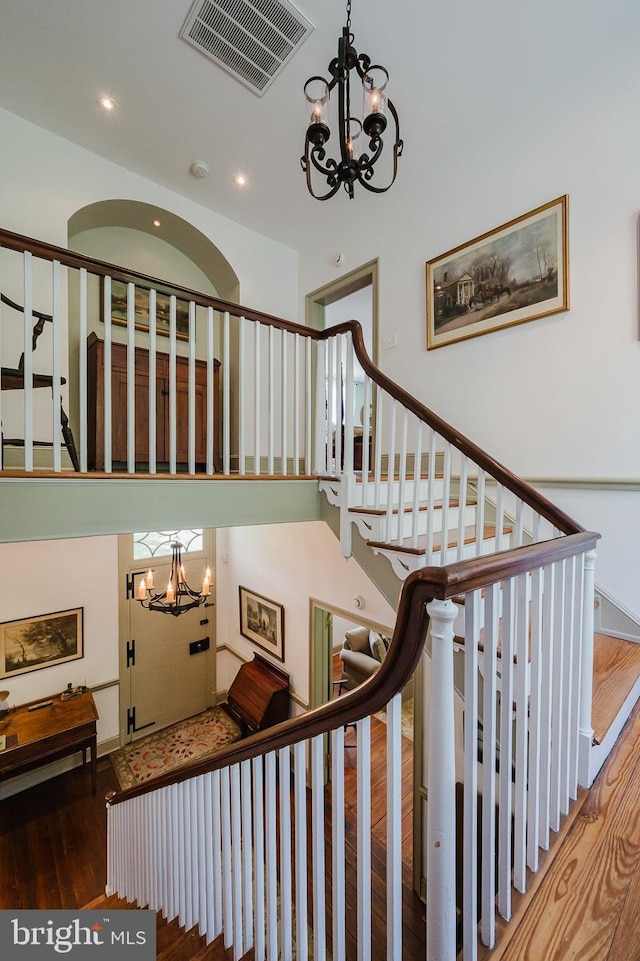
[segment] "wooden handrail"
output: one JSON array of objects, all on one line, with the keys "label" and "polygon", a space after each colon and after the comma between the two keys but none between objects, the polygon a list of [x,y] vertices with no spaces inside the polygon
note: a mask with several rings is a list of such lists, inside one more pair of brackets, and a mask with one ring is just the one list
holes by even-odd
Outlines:
[{"label": "wooden handrail", "polygon": [[141,785],[111,794],[107,797],[108,804],[114,804],[253,758],[354,722],[379,711],[402,689],[414,673],[422,652],[429,621],[426,605],[431,599],[447,599],[466,591],[478,589],[499,581],[587,551],[594,547],[600,535],[593,532],[581,532],[573,535],[455,563],[443,568],[431,567],[414,572],[406,579],[401,593],[396,623],[388,654],[378,671],[360,686],[337,699],[295,718],[290,719],[222,749],[213,757],[181,767]]},{"label": "wooden handrail", "polygon": [[418,401],[376,367],[368,355],[361,326],[357,321],[351,320],[321,331],[320,340],[339,333],[351,332],[353,338],[354,348],[358,361],[370,378],[421,420],[433,429],[524,502],[565,534],[577,533],[585,530],[579,524],[496,460],[459,432],[431,410]]},{"label": "wooden handrail", "polygon": [[40,258],[57,261],[69,267],[85,269],[101,276],[108,276],[126,283],[133,282],[171,293],[204,307],[211,307],[218,311],[285,330],[321,342],[341,333],[352,333],[355,353],[362,367],[373,381],[444,438],[451,443],[515,495],[565,534],[577,533],[584,530],[579,524],[492,457],[413,397],[376,367],[367,353],[361,326],[355,319],[320,331],[249,308],[243,307],[178,285],[170,284],[146,274],[128,271],[118,266],[6,230],[0,230],[0,245],[18,251],[27,251]]}]

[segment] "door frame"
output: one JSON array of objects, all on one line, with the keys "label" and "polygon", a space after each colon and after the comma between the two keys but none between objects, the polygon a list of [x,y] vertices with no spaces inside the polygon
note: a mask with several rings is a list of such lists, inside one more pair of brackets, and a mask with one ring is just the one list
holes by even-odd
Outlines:
[{"label": "door frame", "polygon": [[[139,561],[133,561],[132,541],[133,533],[120,533],[118,537],[118,631],[119,672],[120,678],[119,731],[120,745],[125,746],[130,740],[127,735],[127,711],[131,701],[131,684],[129,670],[127,666],[127,642],[131,640],[130,611],[126,588],[127,578],[132,571],[137,571],[148,565]],[[203,528],[203,552],[193,552],[193,558],[206,558],[212,572],[211,593],[205,606],[209,613],[208,635],[209,639],[209,650],[204,653],[207,676],[206,686],[207,692],[207,708],[216,704],[216,661],[217,639],[216,592],[217,579],[215,567],[216,557],[216,529]],[[162,560],[170,562],[170,555],[163,555]]]},{"label": "door frame", "polygon": [[307,326],[317,330],[325,330],[324,313],[326,307],[370,285],[372,290],[372,360],[378,367],[378,342],[379,312],[378,308],[379,278],[378,258],[364,264],[307,294],[305,300],[305,322]]},{"label": "door frame", "polygon": [[348,621],[365,627],[391,637],[394,629],[353,612],[340,608],[333,604],[311,596],[309,600],[309,635],[310,639],[309,676],[309,705],[310,709],[327,702],[324,694],[326,690],[327,678],[331,679],[331,665],[333,653],[333,644],[329,650],[328,640],[332,630],[328,631],[322,623],[324,615],[337,616]]}]

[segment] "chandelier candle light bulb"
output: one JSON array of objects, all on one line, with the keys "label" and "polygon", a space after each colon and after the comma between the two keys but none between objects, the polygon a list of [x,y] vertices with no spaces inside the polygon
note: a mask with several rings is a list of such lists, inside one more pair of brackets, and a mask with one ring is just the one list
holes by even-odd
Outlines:
[{"label": "chandelier candle light bulb", "polygon": [[154,573],[150,568],[145,578],[141,578],[138,587],[137,600],[147,609],[177,616],[189,610],[204,604],[206,599],[210,595],[211,585],[211,569],[207,568],[203,579],[201,592],[194,590],[187,584],[185,569],[182,561],[181,552],[184,546],[176,541],[171,544],[172,556],[171,572],[166,590],[162,593],[156,593],[153,589]]}]

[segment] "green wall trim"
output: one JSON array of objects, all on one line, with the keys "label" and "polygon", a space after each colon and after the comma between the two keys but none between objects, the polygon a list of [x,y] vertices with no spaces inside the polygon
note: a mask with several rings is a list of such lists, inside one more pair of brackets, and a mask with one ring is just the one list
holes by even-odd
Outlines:
[{"label": "green wall trim", "polygon": [[317,480],[239,480],[137,479],[80,479],[38,478],[28,479],[0,478],[0,542],[4,543],[122,533],[144,530],[199,527],[221,528],[237,526],[314,521],[320,519],[320,495]]}]

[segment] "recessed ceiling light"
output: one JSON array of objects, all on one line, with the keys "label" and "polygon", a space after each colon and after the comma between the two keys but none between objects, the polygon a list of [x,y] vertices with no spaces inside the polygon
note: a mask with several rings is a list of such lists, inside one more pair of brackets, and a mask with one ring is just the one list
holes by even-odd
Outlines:
[{"label": "recessed ceiling light", "polygon": [[161,226],[161,222],[157,219],[156,218],[153,222],[153,224],[155,227],[159,227]]},{"label": "recessed ceiling light", "polygon": [[247,183],[247,179],[245,175],[239,172],[235,177],[235,182],[238,187],[244,187]]},{"label": "recessed ceiling light", "polygon": [[108,112],[113,112],[117,107],[117,102],[111,97],[107,95],[103,95],[98,98],[98,103],[101,108],[102,109]]}]

